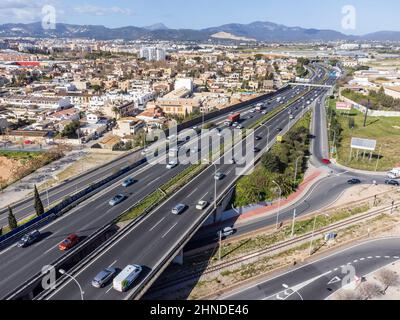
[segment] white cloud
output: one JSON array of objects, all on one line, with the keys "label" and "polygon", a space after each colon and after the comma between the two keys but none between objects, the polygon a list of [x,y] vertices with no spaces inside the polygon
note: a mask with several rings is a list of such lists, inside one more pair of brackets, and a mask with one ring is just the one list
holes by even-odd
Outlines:
[{"label": "white cloud", "polygon": [[86,5],[78,6],[74,7],[74,11],[75,11],[81,14],[89,14],[99,16],[103,16],[111,14],[133,15],[134,14],[133,10],[132,10],[128,8],[123,8],[115,6],[109,7],[103,7],[85,4]]},{"label": "white cloud", "polygon": [[0,0],[0,21],[9,22],[18,22],[23,23],[36,21],[40,21],[42,17],[42,9],[44,5],[54,4],[57,0],[8,0]]}]

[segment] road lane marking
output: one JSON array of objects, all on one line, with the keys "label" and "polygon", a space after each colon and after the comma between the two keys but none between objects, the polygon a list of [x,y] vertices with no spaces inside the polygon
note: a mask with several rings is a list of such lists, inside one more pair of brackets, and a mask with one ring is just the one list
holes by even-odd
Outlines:
[{"label": "road lane marking", "polygon": [[195,188],[187,197],[188,198],[190,198],[198,189],[199,188]]},{"label": "road lane marking", "polygon": [[117,263],[117,260],[116,260],[110,264],[109,267],[111,267]]},{"label": "road lane marking", "polygon": [[160,179],[161,179],[162,176],[159,177],[151,181],[148,185],[151,185],[158,181]]},{"label": "road lane marking", "polygon": [[164,216],[160,221],[159,219],[159,222],[152,227],[149,231],[150,232],[154,230],[165,218]]},{"label": "road lane marking", "polygon": [[171,230],[172,232],[172,229],[179,223],[175,223],[162,237],[163,239]]},{"label": "road lane marking", "polygon": [[112,284],[110,287],[106,292],[107,295],[113,288]]}]

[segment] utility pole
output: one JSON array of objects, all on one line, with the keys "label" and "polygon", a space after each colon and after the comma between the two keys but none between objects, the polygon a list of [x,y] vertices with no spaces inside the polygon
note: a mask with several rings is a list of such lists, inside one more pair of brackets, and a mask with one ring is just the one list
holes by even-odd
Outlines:
[{"label": "utility pole", "polygon": [[296,214],[296,209],[294,209],[293,214],[292,228],[291,237],[295,236],[294,235],[295,222]]},{"label": "utility pole", "polygon": [[364,119],[364,123],[363,126],[366,127],[366,125],[368,114],[370,107],[370,101],[368,98],[368,102],[367,105]]}]

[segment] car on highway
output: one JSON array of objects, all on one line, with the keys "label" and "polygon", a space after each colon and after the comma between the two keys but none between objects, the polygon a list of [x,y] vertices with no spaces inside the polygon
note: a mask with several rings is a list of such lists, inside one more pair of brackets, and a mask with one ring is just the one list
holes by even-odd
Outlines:
[{"label": "car on highway", "polygon": [[214,175],[214,179],[220,181],[218,180],[222,180],[225,176],[224,173],[220,172],[218,172]]},{"label": "car on highway", "polygon": [[111,206],[114,206],[120,203],[124,200],[125,200],[125,195],[121,194],[118,194],[112,198],[109,202],[110,207]]},{"label": "car on highway", "polygon": [[281,132],[283,129],[280,127],[279,126],[276,130],[277,132]]},{"label": "car on highway", "polygon": [[64,240],[58,245],[59,250],[64,251],[68,250],[74,247],[79,241],[79,237],[75,234],[71,234]]},{"label": "car on highway", "polygon": [[166,169],[170,170],[171,169],[172,169],[178,165],[176,161],[171,161],[167,164]]},{"label": "car on highway", "polygon": [[132,185],[136,182],[136,180],[132,178],[129,178],[125,180],[122,184],[123,187],[128,187]]},{"label": "car on highway", "polygon": [[221,236],[222,238],[227,237],[234,234],[236,230],[231,227],[225,227],[225,228],[217,232],[217,236],[219,237]]},{"label": "car on highway", "polygon": [[327,165],[331,164],[331,163],[330,159],[323,158],[322,160],[321,158],[322,163]]},{"label": "car on highway", "polygon": [[196,208],[198,210],[203,210],[208,206],[208,202],[203,200],[201,200],[197,203]]},{"label": "car on highway", "polygon": [[260,140],[263,138],[259,136],[255,136],[255,140],[259,141]]},{"label": "car on highway", "polygon": [[27,247],[40,240],[41,236],[40,232],[38,230],[34,230],[26,234],[18,241],[17,246],[23,248]]},{"label": "car on highway", "polygon": [[395,186],[400,186],[400,182],[396,180],[390,179],[391,180],[387,179],[389,180],[385,180],[385,184]]},{"label": "car on highway", "polygon": [[347,181],[347,183],[351,185],[360,184],[361,184],[361,180],[356,178],[354,178]]},{"label": "car on highway", "polygon": [[120,292],[124,292],[128,290],[129,288],[133,283],[139,276],[142,271],[142,267],[139,265],[127,265],[113,280],[113,288],[118,291]]},{"label": "car on highway", "polygon": [[259,148],[255,147],[253,150],[254,153],[259,153],[261,150]]},{"label": "car on highway", "polygon": [[186,208],[187,206],[184,204],[179,204],[175,206],[172,210],[172,214],[177,215],[181,214]]},{"label": "car on highway", "polygon": [[102,288],[106,285],[118,274],[118,270],[116,268],[112,268],[110,267],[103,270],[95,276],[95,277],[92,281],[92,286],[96,288]]}]

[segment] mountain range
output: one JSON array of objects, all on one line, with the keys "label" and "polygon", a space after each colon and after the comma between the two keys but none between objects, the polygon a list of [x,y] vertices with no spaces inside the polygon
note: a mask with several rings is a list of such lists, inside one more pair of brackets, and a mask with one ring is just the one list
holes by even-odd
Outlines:
[{"label": "mountain range", "polygon": [[115,39],[134,40],[165,40],[188,41],[206,41],[210,39],[241,41],[288,42],[335,41],[339,40],[358,41],[400,41],[400,32],[392,31],[383,31],[360,36],[346,35],[340,32],[332,30],[309,29],[298,27],[291,27],[269,22],[261,22],[260,21],[247,24],[230,24],[198,30],[188,29],[170,29],[161,23],[145,27],[139,27],[131,26],[116,28],[110,28],[98,25],[76,25],[61,23],[56,24],[56,28],[51,30],[43,29],[40,22],[25,24],[6,24],[0,25],[0,37],[23,37],[46,38],[87,38],[99,40],[111,40]]}]

